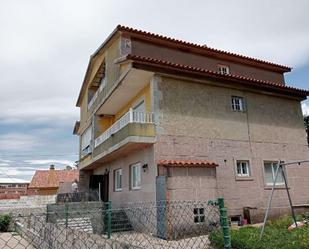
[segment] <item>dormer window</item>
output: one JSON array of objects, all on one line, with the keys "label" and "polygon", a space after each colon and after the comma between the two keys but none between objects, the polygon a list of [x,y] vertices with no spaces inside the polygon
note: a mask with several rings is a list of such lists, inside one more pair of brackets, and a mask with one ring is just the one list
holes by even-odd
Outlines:
[{"label": "dormer window", "polygon": [[229,74],[229,67],[226,65],[218,65],[218,72],[222,74]]}]

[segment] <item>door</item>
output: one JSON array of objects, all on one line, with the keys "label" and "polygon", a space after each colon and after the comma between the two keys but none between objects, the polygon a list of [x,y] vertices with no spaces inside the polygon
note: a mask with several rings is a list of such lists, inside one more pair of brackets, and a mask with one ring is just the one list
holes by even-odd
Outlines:
[{"label": "door", "polygon": [[90,191],[89,200],[92,201],[98,201],[99,197],[98,199],[99,194],[100,196],[101,201],[106,202],[108,201],[109,181],[109,173],[107,173],[103,175],[91,175],[90,178],[89,187]]},{"label": "door", "polygon": [[103,175],[102,189],[101,192],[101,200],[104,202],[108,202],[109,200],[109,173],[107,173]]}]

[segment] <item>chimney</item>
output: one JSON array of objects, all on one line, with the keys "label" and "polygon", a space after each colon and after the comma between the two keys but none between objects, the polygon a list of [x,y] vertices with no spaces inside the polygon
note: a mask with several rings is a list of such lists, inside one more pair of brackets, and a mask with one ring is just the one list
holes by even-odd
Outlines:
[{"label": "chimney", "polygon": [[52,163],[50,166],[50,170],[54,170],[55,168],[55,167]]}]

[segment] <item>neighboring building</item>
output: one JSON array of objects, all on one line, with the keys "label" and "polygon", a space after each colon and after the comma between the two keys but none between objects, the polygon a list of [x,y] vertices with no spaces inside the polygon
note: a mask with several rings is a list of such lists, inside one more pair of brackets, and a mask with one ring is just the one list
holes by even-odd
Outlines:
[{"label": "neighboring building", "polygon": [[29,194],[40,195],[56,195],[58,192],[60,187],[62,191],[66,188],[69,192],[71,188],[65,187],[62,186],[69,186],[77,179],[79,179],[79,171],[70,169],[56,170],[52,164],[49,170],[36,170],[36,171],[30,183],[29,188]]},{"label": "neighboring building", "polygon": [[[257,216],[263,213],[266,206],[277,160],[290,161],[308,159],[309,155],[300,102],[306,99],[308,91],[286,86],[283,74],[292,70],[288,67],[173,39],[121,26],[119,25],[91,57],[77,103],[80,108],[80,120],[75,124],[74,133],[80,135],[80,188],[85,190],[98,188],[100,182],[102,199],[112,201],[112,206],[120,206],[130,202],[165,200],[202,200],[214,199],[219,196],[224,196],[230,216],[242,214],[244,207],[257,208]],[[309,202],[309,164],[302,167],[292,166],[286,169],[293,200],[296,204]],[[275,209],[279,213],[286,210],[287,200],[280,175],[273,205],[280,208]]]},{"label": "neighboring building", "polygon": [[19,199],[21,195],[22,196],[28,195],[27,194],[27,190],[29,183],[30,182],[22,179],[14,178],[0,178],[0,199]]}]

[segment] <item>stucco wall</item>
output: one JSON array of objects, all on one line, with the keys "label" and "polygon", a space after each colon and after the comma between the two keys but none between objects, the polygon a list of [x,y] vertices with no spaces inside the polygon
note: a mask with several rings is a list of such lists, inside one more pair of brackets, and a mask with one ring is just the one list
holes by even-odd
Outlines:
[{"label": "stucco wall", "polygon": [[138,55],[159,59],[172,62],[196,67],[203,68],[214,71],[217,71],[217,66],[221,64],[229,66],[231,74],[239,75],[258,79],[271,81],[280,83],[284,84],[284,79],[283,74],[276,72],[271,71],[264,69],[251,66],[223,60],[215,57],[207,56],[178,49],[174,49],[167,47],[160,46],[138,40],[132,40],[132,53]]},{"label": "stucco wall", "polygon": [[215,199],[217,195],[216,168],[176,168],[169,168],[169,177],[167,177],[167,194],[169,200],[202,200],[206,201]]},{"label": "stucco wall", "polygon": [[[93,171],[93,174],[96,175],[104,174],[107,168],[109,172],[109,197],[113,207],[117,207],[125,205],[129,202],[136,202],[151,201],[155,200],[155,180],[157,173],[157,168],[154,162],[154,157],[153,146],[137,151],[135,151],[118,159],[102,165],[98,168]],[[140,162],[141,165],[148,164],[148,169],[144,172],[142,169],[141,184],[141,190],[130,190],[130,165]],[[114,170],[122,168],[122,191],[118,192],[114,191]]]},{"label": "stucco wall", "polygon": [[[291,161],[309,158],[309,152],[306,142],[306,137],[302,119],[300,103],[296,100],[254,93],[243,90],[237,90],[212,86],[179,80],[158,77],[154,86],[157,101],[154,104],[157,117],[157,143],[155,147],[155,160],[164,159],[179,159],[183,158],[206,159],[213,161],[219,164],[217,168],[217,183],[218,195],[225,198],[230,214],[242,213],[242,208],[248,206],[261,209],[265,208],[270,191],[265,185],[263,160],[278,160]],[[297,204],[309,202],[309,165],[305,164],[301,167],[293,166],[286,168],[293,201]],[[236,179],[235,169],[237,160],[250,160],[251,177],[245,180]],[[236,112],[231,110],[231,95],[245,97],[247,108],[247,112]],[[274,206],[278,212],[288,204],[285,190],[277,190],[275,194]]]}]

